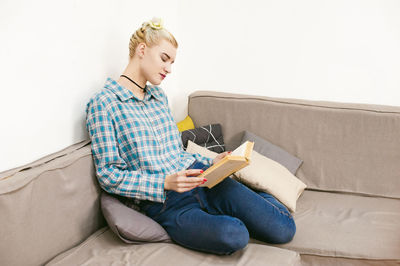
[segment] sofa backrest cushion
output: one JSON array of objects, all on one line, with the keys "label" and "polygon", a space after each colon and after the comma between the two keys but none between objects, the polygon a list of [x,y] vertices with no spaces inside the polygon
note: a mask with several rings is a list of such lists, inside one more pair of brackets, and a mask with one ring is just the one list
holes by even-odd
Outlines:
[{"label": "sofa backrest cushion", "polygon": [[217,123],[221,123],[225,144],[227,150],[232,150],[239,145],[244,131],[248,130],[259,136],[284,149],[304,161],[296,174],[311,189],[330,191],[350,192],[388,197],[400,198],[400,162],[400,107],[364,104],[356,104],[275,98],[207,91],[198,91],[190,94],[188,110],[196,126]]},{"label": "sofa backrest cushion", "polygon": [[245,141],[250,141],[254,142],[254,150],[264,156],[277,162],[287,168],[294,176],[302,163],[302,160],[294,156],[283,149],[256,135],[246,130],[243,135],[241,142],[242,145]]},{"label": "sofa backrest cushion", "polygon": [[43,158],[29,165],[0,173],[0,265],[42,265],[60,253],[79,244],[94,232],[106,224],[101,213],[99,201],[100,189],[96,180],[89,142],[85,141],[69,147],[61,151]]}]

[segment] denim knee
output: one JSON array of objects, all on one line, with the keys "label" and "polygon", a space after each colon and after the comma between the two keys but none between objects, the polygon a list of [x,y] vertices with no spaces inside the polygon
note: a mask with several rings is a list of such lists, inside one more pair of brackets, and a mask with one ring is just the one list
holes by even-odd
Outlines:
[{"label": "denim knee", "polygon": [[293,238],[296,232],[296,226],[293,218],[288,222],[287,222],[281,227],[281,231],[275,235],[275,239],[274,243],[277,244],[284,244],[290,242]]},{"label": "denim knee", "polygon": [[229,222],[224,223],[219,231],[215,237],[216,237],[220,247],[217,253],[226,255],[234,253],[234,252],[244,248],[248,244],[249,238],[249,233],[246,227],[243,222],[236,218],[231,218]]}]

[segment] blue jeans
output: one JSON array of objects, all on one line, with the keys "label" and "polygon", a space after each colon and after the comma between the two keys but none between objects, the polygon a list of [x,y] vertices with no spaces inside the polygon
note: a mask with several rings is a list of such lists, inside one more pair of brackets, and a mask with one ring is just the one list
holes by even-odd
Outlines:
[{"label": "blue jeans", "polygon": [[[162,226],[167,232],[173,241],[187,248],[217,254],[230,254],[245,247],[250,237],[269,243],[287,243],[294,237],[296,227],[292,216],[286,207],[269,194],[254,191],[229,177],[209,190],[207,187],[198,187],[182,194],[174,191],[167,191],[167,200],[163,203],[147,201],[142,201],[140,205],[142,211]],[[189,169],[205,169],[203,164],[196,161]]]}]

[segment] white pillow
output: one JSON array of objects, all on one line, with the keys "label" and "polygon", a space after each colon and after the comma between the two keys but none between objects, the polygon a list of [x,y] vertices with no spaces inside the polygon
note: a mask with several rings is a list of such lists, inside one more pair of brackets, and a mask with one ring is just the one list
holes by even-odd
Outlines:
[{"label": "white pillow", "polygon": [[256,190],[262,191],[271,194],[286,206],[290,211],[295,212],[297,200],[307,186],[304,183],[291,173],[287,168],[275,161],[264,156],[253,150],[251,157],[250,165],[242,169],[234,174],[236,180]]},{"label": "white pillow", "polygon": [[206,157],[213,159],[219,154],[217,153],[212,151],[195,143],[190,140],[188,140],[188,143],[186,151],[190,153],[194,154],[198,153],[203,156]]}]

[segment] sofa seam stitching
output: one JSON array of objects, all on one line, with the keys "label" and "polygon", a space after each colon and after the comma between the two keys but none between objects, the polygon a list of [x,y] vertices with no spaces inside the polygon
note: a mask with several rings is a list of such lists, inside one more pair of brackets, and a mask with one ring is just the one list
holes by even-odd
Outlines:
[{"label": "sofa seam stitching", "polygon": [[[400,115],[400,112],[384,111],[375,110],[359,108],[343,107],[336,107],[313,104],[297,103],[288,102],[277,100],[266,99],[254,98],[249,97],[239,98],[227,96],[215,96],[203,95],[200,95],[196,96],[190,96],[190,99],[195,98],[213,98],[230,99],[234,99],[239,101],[244,100],[249,100],[262,101],[278,103],[293,105],[306,106],[333,109],[347,110],[362,111],[379,113],[388,114],[395,114]],[[338,102],[336,103],[343,104],[352,104],[350,103],[342,103]],[[356,104],[364,104],[362,103],[353,103]]]}]

